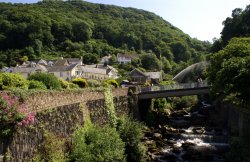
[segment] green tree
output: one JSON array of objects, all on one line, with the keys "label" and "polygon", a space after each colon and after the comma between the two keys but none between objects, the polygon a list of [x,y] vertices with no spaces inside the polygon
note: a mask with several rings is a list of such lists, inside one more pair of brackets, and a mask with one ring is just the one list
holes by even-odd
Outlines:
[{"label": "green tree", "polygon": [[140,60],[141,58],[141,63],[143,68],[147,70],[152,70],[157,71],[155,70],[160,70],[160,62],[156,56],[156,55],[149,53],[147,54],[145,54],[141,55]]},{"label": "green tree", "polygon": [[213,93],[222,93],[226,95],[235,94],[239,98],[248,101],[250,96],[249,80],[250,78],[250,38],[233,38],[225,48],[212,56],[211,61],[211,65],[208,69],[208,79],[212,86]]},{"label": "green tree", "polygon": [[28,80],[34,80],[42,82],[47,88],[48,89],[61,89],[61,85],[59,79],[55,76],[51,74],[47,73],[35,73],[31,75],[28,78]]}]

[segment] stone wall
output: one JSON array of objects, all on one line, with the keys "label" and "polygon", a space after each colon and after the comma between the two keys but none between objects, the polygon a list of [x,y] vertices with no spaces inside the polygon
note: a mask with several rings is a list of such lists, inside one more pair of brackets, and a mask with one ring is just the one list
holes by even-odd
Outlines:
[{"label": "stone wall", "polygon": [[212,120],[216,123],[228,128],[232,136],[239,136],[241,137],[250,135],[250,110],[243,108],[238,107],[231,104],[227,102],[222,102],[218,104],[217,105],[215,109],[216,112],[215,113],[214,112],[211,120]]},{"label": "stone wall", "polygon": [[[52,108],[64,105],[72,104],[73,103],[86,102],[90,100],[95,100],[104,99],[104,94],[103,92],[93,91],[87,89],[85,90],[79,91],[73,92],[75,91],[54,91],[36,92],[28,96],[28,97],[25,101],[25,103],[29,109],[29,111],[43,111],[43,110]],[[119,89],[114,89],[112,92],[115,97],[121,96],[125,96],[129,93],[127,88],[117,88]]]},{"label": "stone wall", "polygon": [[70,136],[74,131],[77,125],[84,125],[84,118],[82,109],[79,103],[77,104],[65,105],[52,109],[37,113],[34,123],[26,127],[22,126],[18,126],[16,131],[13,136],[8,139],[7,157],[8,161],[14,162],[19,161],[29,161],[34,155],[38,149],[39,145],[43,142],[45,132],[52,132],[57,135],[66,138]]},{"label": "stone wall", "polygon": [[[87,115],[89,115],[92,122],[99,125],[108,124],[108,115],[106,109],[105,101],[104,97],[103,92],[94,92],[86,91],[76,94],[68,92],[65,93],[57,91],[59,92],[50,92],[38,93],[29,97],[26,103],[31,111],[36,111],[37,113],[34,123],[28,126],[29,127],[18,126],[16,131],[13,136],[7,139],[0,138],[0,155],[5,153],[7,150],[7,157],[9,157],[8,161],[14,162],[19,161],[29,161],[35,154],[38,149],[39,145],[43,142],[45,133],[50,132],[59,136],[67,138],[73,133],[77,126],[82,126],[84,123]],[[127,93],[127,89],[118,89],[115,91],[113,91],[113,99],[116,112],[118,116],[126,115],[127,116],[133,113],[129,105]]]}]

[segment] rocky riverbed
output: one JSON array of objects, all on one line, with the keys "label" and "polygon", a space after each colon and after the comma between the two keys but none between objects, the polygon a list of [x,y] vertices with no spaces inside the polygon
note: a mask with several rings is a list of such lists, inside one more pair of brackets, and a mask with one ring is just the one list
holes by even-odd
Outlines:
[{"label": "rocky riverbed", "polygon": [[144,142],[147,147],[147,151],[148,161],[171,162],[222,162],[226,161],[224,157],[225,153],[229,151],[228,137],[228,133],[226,129],[222,128],[210,123],[209,119],[209,115],[212,111],[213,107],[209,105],[202,104],[194,109],[190,110],[184,108],[179,110],[172,111],[171,113],[164,116],[166,123],[158,125],[154,127],[149,127],[145,132]]}]

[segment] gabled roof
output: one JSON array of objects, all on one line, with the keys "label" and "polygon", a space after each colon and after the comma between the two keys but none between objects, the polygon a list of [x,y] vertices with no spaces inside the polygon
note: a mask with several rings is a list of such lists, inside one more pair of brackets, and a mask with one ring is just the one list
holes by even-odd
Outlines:
[{"label": "gabled roof", "polygon": [[143,73],[143,72],[136,68],[132,70],[129,74],[131,76],[133,74],[138,74],[144,77],[149,77]]},{"label": "gabled roof", "polygon": [[56,61],[54,65],[55,66],[68,66],[69,64],[68,60],[66,59],[60,59]]},{"label": "gabled roof", "polygon": [[34,67],[29,66],[25,67],[21,67],[17,66],[19,67],[14,67],[12,70],[13,73],[19,72],[20,73],[29,73],[37,71],[41,71],[46,72],[48,71],[46,67],[42,65],[37,64],[37,65],[32,66]]},{"label": "gabled roof", "polygon": [[59,72],[70,71],[74,69],[76,67],[77,67],[78,64],[72,64],[68,66],[54,66],[56,65],[52,66],[48,66],[47,68],[49,72]]}]

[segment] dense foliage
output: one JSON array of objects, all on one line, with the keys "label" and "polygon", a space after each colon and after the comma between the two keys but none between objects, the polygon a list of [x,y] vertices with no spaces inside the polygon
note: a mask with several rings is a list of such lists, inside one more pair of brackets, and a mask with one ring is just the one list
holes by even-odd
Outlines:
[{"label": "dense foliage", "polygon": [[87,83],[86,79],[82,78],[76,78],[72,80],[72,84],[73,83],[77,85],[81,88],[82,88],[86,87],[88,83]]},{"label": "dense foliage", "polygon": [[94,161],[102,162],[106,161],[119,162],[125,161],[124,148],[125,144],[124,143],[119,136],[119,133],[114,129],[116,128],[106,127],[100,127],[89,124],[91,125],[86,125],[82,128],[77,130],[73,139],[73,150],[71,155],[71,159],[77,162],[83,162],[81,161],[92,162],[96,162]]},{"label": "dense foliage", "polygon": [[0,67],[8,65],[14,66],[17,62],[22,62],[28,59],[45,58],[50,59],[61,56],[68,57],[78,57],[83,56],[85,64],[96,63],[100,57],[110,54],[114,57],[118,52],[131,51],[139,53],[147,52],[156,54],[158,60],[161,54],[162,58],[165,58],[171,62],[190,61],[198,61],[210,45],[208,42],[202,42],[191,38],[178,29],[155,14],[146,11],[130,8],[125,8],[101,4],[94,4],[82,1],[56,1],[46,0],[33,4],[20,4],[0,3]]},{"label": "dense foliage", "polygon": [[0,90],[3,90],[16,88],[27,89],[28,87],[27,81],[21,74],[15,73],[0,73]]},{"label": "dense foliage", "polygon": [[212,90],[216,93],[220,94],[229,95],[234,94],[238,98],[242,99],[245,101],[249,101],[250,93],[249,81],[250,79],[250,38],[233,38],[225,48],[212,56],[211,61],[211,65],[208,70],[208,74],[209,80],[212,85]]},{"label": "dense foliage", "polygon": [[46,84],[42,84],[44,83],[39,81],[34,80],[30,80],[28,83],[28,89],[38,89],[45,90],[48,88],[44,85]]},{"label": "dense foliage", "polygon": [[227,45],[230,40],[231,39],[235,37],[249,37],[250,33],[250,5],[248,5],[244,10],[237,8],[232,11],[232,13],[231,17],[226,18],[226,19],[223,23],[224,27],[221,33],[221,38],[215,41],[212,47],[212,52],[217,52]]},{"label": "dense foliage", "polygon": [[144,136],[143,130],[143,125],[140,123],[131,119],[124,118],[120,118],[122,119],[118,120],[117,129],[123,142],[125,142],[125,153],[127,157],[127,161],[130,162],[140,162],[144,160],[145,154],[145,148],[141,140]]}]

